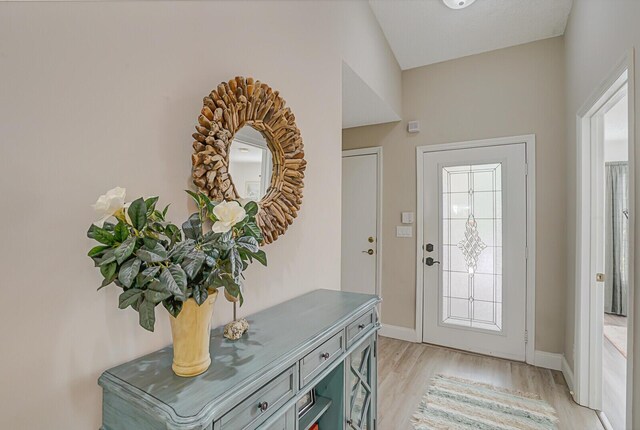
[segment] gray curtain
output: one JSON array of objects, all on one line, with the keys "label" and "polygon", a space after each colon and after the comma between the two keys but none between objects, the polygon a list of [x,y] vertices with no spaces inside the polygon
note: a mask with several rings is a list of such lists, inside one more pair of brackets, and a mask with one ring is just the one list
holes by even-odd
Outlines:
[{"label": "gray curtain", "polygon": [[605,164],[606,187],[605,200],[605,312],[625,316],[627,315],[628,297],[628,239],[629,222],[628,217],[628,162],[610,162]]}]

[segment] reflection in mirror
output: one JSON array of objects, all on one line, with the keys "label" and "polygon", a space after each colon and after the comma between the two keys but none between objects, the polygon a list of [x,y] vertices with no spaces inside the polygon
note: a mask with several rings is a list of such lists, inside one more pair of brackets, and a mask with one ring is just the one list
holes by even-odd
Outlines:
[{"label": "reflection in mirror", "polygon": [[265,138],[261,133],[250,126],[245,126],[237,132],[230,147],[229,158],[229,172],[237,192],[240,197],[256,201],[260,201],[267,191],[270,183],[272,170],[272,157]]}]

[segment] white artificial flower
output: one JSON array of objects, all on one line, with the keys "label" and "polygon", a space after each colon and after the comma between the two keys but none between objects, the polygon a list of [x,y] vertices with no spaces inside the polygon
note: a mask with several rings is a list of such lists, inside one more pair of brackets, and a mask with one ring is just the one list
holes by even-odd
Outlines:
[{"label": "white artificial flower", "polygon": [[125,201],[126,189],[119,187],[115,187],[107,192],[106,194],[100,196],[96,202],[92,207],[96,212],[100,218],[93,224],[99,227],[103,227],[104,223],[117,212],[125,207]]},{"label": "white artificial flower", "polygon": [[217,219],[211,228],[214,233],[226,233],[236,224],[242,221],[246,216],[246,210],[236,201],[224,201],[215,206],[213,210],[213,213]]}]

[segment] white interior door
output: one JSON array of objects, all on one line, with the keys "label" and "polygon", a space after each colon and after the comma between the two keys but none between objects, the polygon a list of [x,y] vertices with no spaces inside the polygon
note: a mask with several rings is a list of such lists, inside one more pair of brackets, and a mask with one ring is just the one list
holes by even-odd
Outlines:
[{"label": "white interior door", "polygon": [[372,151],[364,152],[360,150],[343,152],[342,167],[342,239],[341,280],[342,290],[347,291],[374,294],[378,294],[378,250],[378,212],[380,200],[379,189],[379,160],[380,154],[375,147]]},{"label": "white interior door", "polygon": [[423,275],[424,287],[423,342],[524,361],[526,345],[526,201],[526,151],[523,143],[494,146],[427,152],[423,154]]}]

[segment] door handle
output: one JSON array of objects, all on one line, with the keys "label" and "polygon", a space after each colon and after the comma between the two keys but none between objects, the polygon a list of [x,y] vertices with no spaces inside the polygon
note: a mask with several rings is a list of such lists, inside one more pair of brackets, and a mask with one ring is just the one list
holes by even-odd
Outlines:
[{"label": "door handle", "polygon": [[425,264],[428,266],[433,266],[435,264],[440,264],[440,261],[436,261],[431,257],[429,257],[425,259]]},{"label": "door handle", "polygon": [[367,253],[368,255],[372,255],[374,254],[374,250],[373,249],[369,249],[365,251],[362,251],[362,253]]}]

